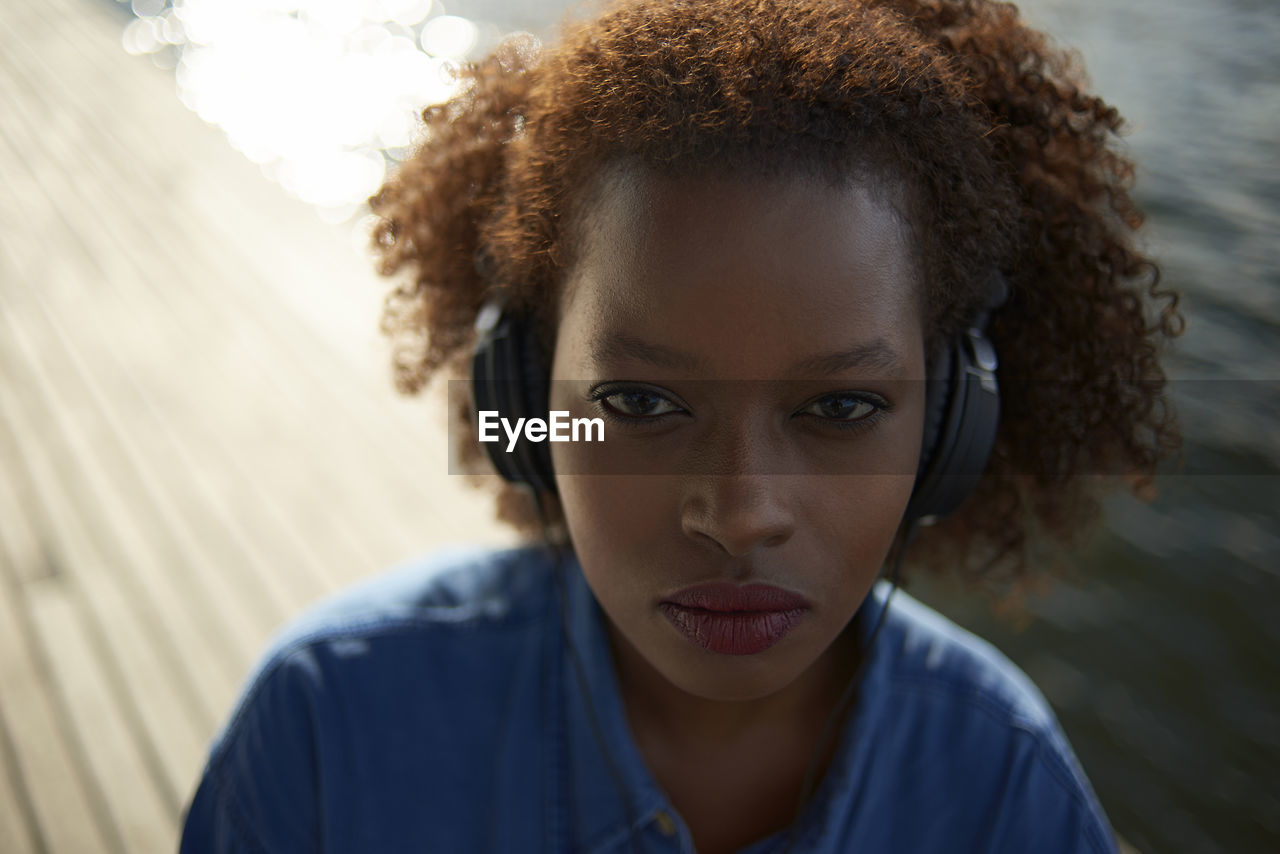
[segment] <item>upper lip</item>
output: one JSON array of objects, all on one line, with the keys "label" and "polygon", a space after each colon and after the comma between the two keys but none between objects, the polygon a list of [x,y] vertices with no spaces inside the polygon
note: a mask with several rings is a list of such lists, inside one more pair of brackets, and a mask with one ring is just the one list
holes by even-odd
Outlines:
[{"label": "upper lip", "polygon": [[664,599],[663,603],[686,608],[725,613],[750,613],[792,611],[811,607],[809,601],[799,594],[769,584],[755,583],[740,585],[727,582],[709,582],[685,588]]}]

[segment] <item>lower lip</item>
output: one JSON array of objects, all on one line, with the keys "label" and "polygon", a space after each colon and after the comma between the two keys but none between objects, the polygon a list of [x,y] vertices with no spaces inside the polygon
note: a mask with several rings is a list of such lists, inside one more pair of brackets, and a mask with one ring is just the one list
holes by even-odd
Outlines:
[{"label": "lower lip", "polygon": [[765,651],[779,642],[799,623],[805,613],[804,609],[750,612],[719,612],[684,607],[670,603],[662,603],[660,607],[664,615],[679,631],[696,644],[712,652],[728,655],[751,655]]}]

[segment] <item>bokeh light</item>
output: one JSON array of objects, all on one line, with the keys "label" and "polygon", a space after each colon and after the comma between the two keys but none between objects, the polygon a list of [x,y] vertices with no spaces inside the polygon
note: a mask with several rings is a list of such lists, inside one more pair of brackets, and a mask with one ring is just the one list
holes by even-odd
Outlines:
[{"label": "bokeh light", "polygon": [[391,163],[408,155],[419,131],[422,107],[446,100],[456,91],[455,67],[473,56],[494,29],[449,13],[432,0],[132,0],[133,19],[124,30],[121,43],[129,54],[150,56],[159,67],[175,68],[179,96],[185,105],[225,132],[231,144],[296,197],[316,206],[325,220],[343,222],[359,212],[384,179]]}]

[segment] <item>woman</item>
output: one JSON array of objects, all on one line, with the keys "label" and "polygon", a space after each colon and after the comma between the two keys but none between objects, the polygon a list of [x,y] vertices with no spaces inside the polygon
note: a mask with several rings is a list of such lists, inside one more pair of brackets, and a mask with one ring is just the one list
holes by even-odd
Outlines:
[{"label": "woman", "polygon": [[[1109,825],[1050,710],[1023,674],[988,646],[876,578],[892,554],[892,581],[908,545],[921,566],[1025,580],[1043,544],[1070,544],[1096,512],[1098,474],[1123,472],[1137,489],[1178,439],[1164,403],[1157,345],[1179,331],[1176,298],[1156,290],[1155,266],[1131,245],[1140,217],[1126,193],[1133,166],[1112,148],[1119,115],[1079,89],[1076,72],[1007,6],[983,2],[811,0],[631,0],[569,30],[558,48],[513,41],[464,73],[461,95],[426,112],[426,142],[372,201],[384,274],[410,273],[386,305],[400,388],[413,393],[439,372],[463,377],[453,431],[465,467],[503,473],[499,515],[556,547],[448,554],[408,565],[316,608],[277,639],[218,742],[187,818],[183,851],[1114,851]],[[518,427],[555,412],[601,425],[599,440],[548,442]],[[506,420],[499,442],[476,441],[484,417]]]}]

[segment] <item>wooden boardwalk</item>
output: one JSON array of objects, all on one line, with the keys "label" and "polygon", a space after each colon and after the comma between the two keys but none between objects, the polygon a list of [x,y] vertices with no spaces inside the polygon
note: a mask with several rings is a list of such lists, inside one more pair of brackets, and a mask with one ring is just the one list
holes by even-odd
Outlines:
[{"label": "wooden boardwalk", "polygon": [[0,4],[0,853],[163,852],[175,849],[180,817],[215,732],[272,629],[313,599],[377,568],[447,541],[499,540],[482,499],[447,476],[439,404],[396,399],[375,325],[383,288],[345,229],[327,225],[272,184],[177,100],[171,73],[122,52],[120,14],[96,0]]}]

